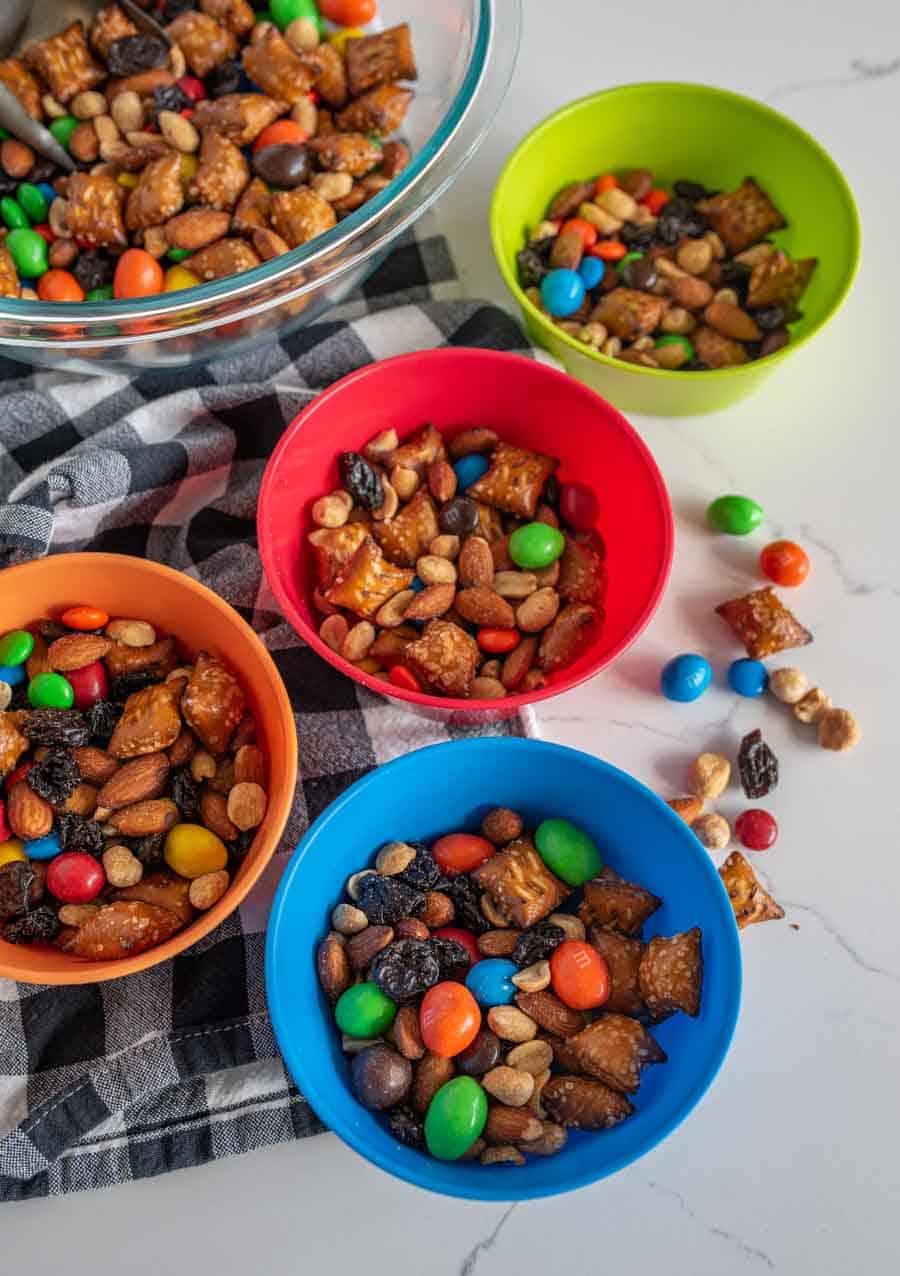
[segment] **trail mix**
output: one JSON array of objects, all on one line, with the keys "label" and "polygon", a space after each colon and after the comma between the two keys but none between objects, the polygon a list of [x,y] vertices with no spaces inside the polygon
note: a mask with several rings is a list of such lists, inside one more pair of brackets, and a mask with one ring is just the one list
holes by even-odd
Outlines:
[{"label": "trail mix", "polygon": [[[0,79],[34,118],[44,123],[77,163],[71,176],[12,137],[0,142],[0,217],[6,229],[0,249],[0,295],[74,302],[138,297],[186,288],[242,272],[308,243],[383,190],[411,159],[404,142],[384,140],[401,127],[414,93],[399,82],[418,78],[408,25],[371,33],[340,31],[328,39],[314,3],[276,3],[264,16],[244,0],[164,0],[142,5],[163,25],[169,40],[139,30],[115,2],[100,9],[88,32],[80,21],[0,62]],[[327,2],[321,7],[342,17],[357,10],[370,22],[375,5]]]},{"label": "trail mix", "polygon": [[607,1130],[629,1117],[644,1067],[667,1059],[647,1027],[679,1011],[695,1017],[700,1009],[702,962],[700,929],[642,940],[642,928],[663,901],[603,865],[596,845],[583,830],[563,819],[546,819],[531,833],[517,812],[497,807],[485,816],[479,834],[451,832],[431,844],[390,842],[379,851],[373,868],[354,873],[347,884],[347,897],[332,911],[332,929],[317,950],[317,972],[349,1056],[351,1088],[365,1108],[384,1113],[387,1127],[398,1140],[442,1160],[477,1159],[483,1164],[523,1165],[526,1155],[550,1156],[565,1145],[568,1130]]},{"label": "trail mix", "polygon": [[393,429],[378,434],[361,453],[347,452],[338,458],[342,486],[314,503],[311,517],[318,527],[307,537],[314,551],[318,584],[312,602],[325,617],[318,630],[323,642],[359,668],[400,688],[447,696],[493,699],[536,689],[579,656],[602,620],[606,589],[605,546],[596,526],[600,507],[593,491],[578,481],[559,482],[556,459],[501,440],[494,431],[482,428],[463,429],[446,438],[428,424],[402,443]]},{"label": "trail mix", "polygon": [[530,300],[552,317],[560,328],[595,351],[647,368],[703,370],[737,366],[774,353],[790,342],[789,324],[802,318],[797,306],[817,263],[815,258],[793,260],[767,237],[787,224],[764,190],[749,176],[733,192],[715,192],[692,180],[675,180],[671,193],[655,185],[652,171],[638,168],[619,177],[609,174],[568,185],[549,205],[546,218],[530,235],[526,247],[517,254],[518,279]]},{"label": "trail mix", "polygon": [[267,810],[266,761],[238,679],[217,657],[201,651],[190,665],[181,663],[175,637],[161,635],[146,620],[111,618],[94,606],[75,606],[59,616],[0,636],[0,937],[11,943],[48,943],[87,960],[109,960],[140,953],[170,938],[223,897]]}]

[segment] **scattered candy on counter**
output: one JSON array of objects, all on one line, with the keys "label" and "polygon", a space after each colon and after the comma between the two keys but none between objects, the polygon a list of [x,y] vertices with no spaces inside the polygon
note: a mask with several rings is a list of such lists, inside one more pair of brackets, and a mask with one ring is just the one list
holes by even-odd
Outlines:
[{"label": "scattered candy on counter", "polygon": [[733,661],[728,668],[728,684],[738,694],[745,697],[754,698],[764,694],[768,685],[768,673],[764,665],[761,661],[744,658]]},{"label": "scattered candy on counter", "polygon": [[671,659],[663,668],[661,674],[661,691],[668,699],[684,703],[691,702],[699,698],[709,687],[712,677],[712,669],[708,659],[695,653],[685,653]]},{"label": "scattered candy on counter", "polygon": [[777,584],[786,587],[796,587],[805,581],[809,573],[810,565],[808,556],[801,546],[792,541],[782,540],[770,543],[760,553],[760,570]]},{"label": "scattered candy on counter", "polygon": [[597,1131],[612,1128],[631,1114],[643,1067],[667,1058],[645,1026],[680,1011],[695,1017],[700,1011],[702,960],[700,929],[642,942],[642,926],[664,901],[602,865],[599,851],[590,835],[565,819],[547,818],[530,834],[518,812],[498,807],[486,814],[478,833],[452,832],[430,844],[389,842],[379,850],[374,867],[354,873],[347,884],[347,900],[333,908],[332,929],[316,950],[316,969],[349,1059],[349,1083],[362,1106],[382,1114],[389,1130],[400,1142],[445,1161],[478,1160],[482,1164],[522,1165],[527,1155],[551,1155],[565,1145],[568,1128]]},{"label": "scattered candy on counter", "polygon": [[139,953],[171,937],[223,896],[266,814],[266,762],[238,680],[220,660],[202,651],[191,663],[181,663],[175,637],[161,635],[145,620],[111,617],[93,606],[79,606],[0,637],[0,658],[9,694],[0,715],[0,938],[13,943],[52,943],[68,954],[90,960],[107,960]]},{"label": "scattered candy on counter", "polygon": [[528,298],[570,336],[596,352],[648,368],[703,370],[733,367],[773,354],[790,342],[789,325],[802,318],[797,306],[818,261],[814,258],[793,260],[768,237],[786,223],[764,190],[749,176],[734,192],[714,193],[695,181],[677,180],[671,192],[658,187],[650,170],[638,168],[619,177],[610,173],[568,185],[552,201],[543,220],[530,234],[525,248],[517,254],[518,280]]},{"label": "scattered candy on counter", "polygon": [[777,840],[778,826],[773,816],[767,811],[752,807],[740,814],[735,822],[734,831],[738,839],[746,848],[756,851],[768,850]]},{"label": "scattered candy on counter", "polygon": [[707,508],[707,520],[710,527],[714,530],[732,535],[742,536],[747,535],[758,527],[763,521],[764,513],[761,507],[750,498],[737,495],[725,495],[714,500]]},{"label": "scattered candy on counter", "polygon": [[[155,9],[170,41],[142,31],[115,5],[102,6],[88,29],[78,20],[6,61],[6,81],[30,115],[44,121],[78,166],[70,175],[14,138],[0,140],[0,218],[7,232],[0,245],[0,295],[62,303],[140,298],[189,288],[253,268],[309,242],[384,190],[411,160],[406,143],[386,140],[400,128],[412,101],[417,69],[408,24],[384,30],[367,30],[378,14],[375,0],[282,0],[256,12],[243,0],[201,4],[169,0]],[[322,17],[341,27],[332,36]]]},{"label": "scattered candy on counter", "polygon": [[462,429],[447,438],[429,424],[402,443],[393,429],[380,433],[360,452],[343,453],[339,459],[340,486],[313,503],[311,542],[319,581],[312,602],[323,616],[318,633],[324,644],[360,669],[406,691],[486,700],[538,689],[580,655],[602,621],[607,579],[604,543],[595,525],[601,511],[596,495],[581,482],[558,480],[556,459],[501,441],[493,431],[481,428]]}]

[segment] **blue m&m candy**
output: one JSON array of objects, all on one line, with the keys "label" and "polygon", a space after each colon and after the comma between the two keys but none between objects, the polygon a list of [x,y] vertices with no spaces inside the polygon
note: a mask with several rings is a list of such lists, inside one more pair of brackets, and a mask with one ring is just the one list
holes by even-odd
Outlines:
[{"label": "blue m&m candy", "polygon": [[549,272],[543,279],[540,286],[541,297],[544,308],[552,317],[566,317],[575,313],[583,304],[586,293],[585,282],[578,272],[570,269],[560,268]]},{"label": "blue m&m candy", "polygon": [[741,696],[750,697],[757,697],[763,695],[768,686],[768,673],[765,666],[761,661],[748,658],[742,658],[734,661],[728,669],[728,682],[732,690]]},{"label": "blue m&m candy", "polygon": [[511,977],[519,973],[519,968],[510,960],[499,958],[490,958],[482,960],[470,968],[465,981],[467,987],[480,1005],[490,1008],[494,1006],[512,1003],[517,990]]},{"label": "blue m&m candy", "polygon": [[62,847],[58,836],[54,831],[45,836],[37,839],[25,841],[24,848],[29,858],[37,860],[49,860],[61,853]]},{"label": "blue m&m candy", "polygon": [[416,593],[423,591],[425,587],[424,583],[416,574],[411,581],[409,587]]},{"label": "blue m&m candy", "polygon": [[712,670],[708,660],[702,656],[694,653],[684,653],[673,658],[664,666],[661,675],[661,691],[669,699],[680,702],[690,702],[699,698],[706,690],[711,682]]},{"label": "blue m&m candy", "polygon": [[0,682],[5,682],[8,686],[13,687],[25,681],[26,677],[26,670],[24,665],[15,665],[11,666],[0,666]]},{"label": "blue m&m candy", "polygon": [[606,270],[604,262],[599,258],[591,256],[585,256],[579,266],[578,271],[587,289],[591,290],[598,286],[603,280]]},{"label": "blue m&m candy", "polygon": [[458,489],[462,491],[469,487],[485,474],[491,465],[488,458],[478,453],[474,453],[463,457],[452,466],[457,478]]}]

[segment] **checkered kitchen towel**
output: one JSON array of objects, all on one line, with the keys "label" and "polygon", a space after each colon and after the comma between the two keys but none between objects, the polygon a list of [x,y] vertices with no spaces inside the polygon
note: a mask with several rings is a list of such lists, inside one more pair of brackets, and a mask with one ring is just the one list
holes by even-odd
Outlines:
[{"label": "checkered kitchen towel", "polygon": [[277,880],[304,829],[342,789],[380,762],[450,736],[446,728],[403,713],[341,677],[300,642],[281,617],[264,581],[256,547],[255,508],[263,466],[285,427],[318,390],[377,357],[444,344],[524,349],[523,335],[506,315],[484,304],[450,299],[455,276],[445,240],[422,229],[407,238],[343,312],[246,357],[178,372],[102,378],[36,373],[0,358],[0,566],[54,551],[93,549],[147,556],[186,571],[224,596],[262,634],[294,701],[302,771],[288,828],[269,871],[237,913],[209,937],[169,963],[118,981],[70,988],[22,985],[0,979],[0,1201],[66,1193],[144,1177],[319,1132],[322,1125],[284,1073],[266,1010],[263,973],[264,929]]}]

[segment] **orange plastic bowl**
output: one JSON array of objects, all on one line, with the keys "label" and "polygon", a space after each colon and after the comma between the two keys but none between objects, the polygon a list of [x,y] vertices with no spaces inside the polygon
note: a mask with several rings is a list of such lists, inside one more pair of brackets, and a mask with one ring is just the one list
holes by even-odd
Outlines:
[{"label": "orange plastic bowl", "polygon": [[150,561],[116,554],[73,553],[58,555],[4,570],[0,579],[0,634],[24,626],[37,619],[58,615],[67,607],[81,602],[102,608],[112,616],[145,619],[163,632],[174,634],[185,657],[193,657],[202,648],[220,656],[239,677],[257,723],[258,737],[269,763],[269,802],[266,816],[229,890],[217,904],[168,941],[140,954],[114,961],[89,962],[46,947],[0,943],[0,975],[26,983],[83,984],[114,979],[149,968],[175,956],[209,933],[236,909],[258,879],[276,849],[290,811],[297,775],[297,748],[293,712],[284,686],[271,658],[254,632],[226,602],[186,575]]},{"label": "orange plastic bowl", "polygon": [[[391,358],[348,375],[314,400],[289,426],[268,464],[262,484],[257,519],[261,558],[271,587],[291,625],[331,666],[365,687],[431,717],[467,726],[501,719],[579,685],[618,658],[646,627],[661,599],[671,567],[674,538],[672,513],[664,482],[648,448],[621,414],[593,391],[560,372],[525,357],[488,350],[460,348],[434,350]],[[576,661],[552,676],[541,690],[490,701],[447,698],[402,690],[378,677],[363,672],[330,649],[317,634],[322,618],[312,604],[316,569],[306,535],[315,528],[310,509],[317,498],[340,486],[337,463],[340,452],[360,449],[379,432],[393,427],[402,440],[428,422],[450,435],[466,427],[489,427],[504,440],[560,458],[559,479],[579,479],[595,489],[601,508],[598,526],[606,544],[609,584],[604,623]]]}]

